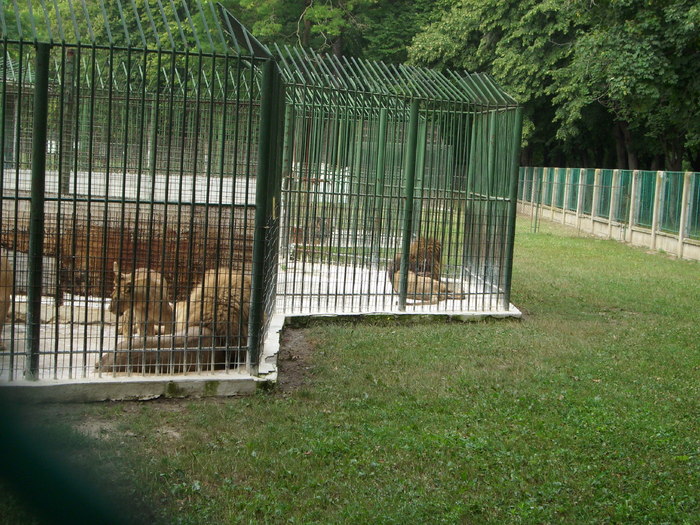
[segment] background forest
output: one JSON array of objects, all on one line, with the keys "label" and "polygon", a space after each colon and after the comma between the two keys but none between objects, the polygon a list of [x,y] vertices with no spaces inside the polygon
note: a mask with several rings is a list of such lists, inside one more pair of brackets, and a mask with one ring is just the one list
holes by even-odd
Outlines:
[{"label": "background forest", "polygon": [[[700,3],[693,0],[435,0],[219,0],[264,43],[298,44],[338,55],[400,63],[489,73],[523,105],[525,114],[522,165],[700,171]],[[146,21],[149,14],[145,0],[82,3],[84,10],[102,10],[108,18],[118,18],[121,5],[135,9]],[[171,19],[173,9],[182,21],[186,10],[176,2],[149,2]],[[6,14],[13,12],[14,0],[2,0]],[[39,13],[44,0],[27,1]],[[155,16],[158,32],[168,33]],[[68,0],[53,0],[60,10]],[[16,22],[6,15],[8,27]],[[88,28],[98,34],[102,28]]]}]

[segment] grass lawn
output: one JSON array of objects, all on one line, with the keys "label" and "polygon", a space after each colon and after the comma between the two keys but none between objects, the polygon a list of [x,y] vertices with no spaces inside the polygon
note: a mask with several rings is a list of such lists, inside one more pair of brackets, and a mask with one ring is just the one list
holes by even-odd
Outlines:
[{"label": "grass lawn", "polygon": [[[697,523],[700,519],[700,265],[593,238],[543,222],[539,233],[529,233],[529,219],[522,219],[517,230],[512,300],[524,313],[523,319],[465,323],[432,322],[320,323],[286,334],[294,344],[281,362],[304,381],[246,398],[26,407],[41,434],[50,421],[57,421],[57,435],[51,437],[54,453],[85,472],[95,487],[109,488],[122,513],[150,523],[583,523]],[[5,483],[0,488],[0,523],[35,522]]]}]

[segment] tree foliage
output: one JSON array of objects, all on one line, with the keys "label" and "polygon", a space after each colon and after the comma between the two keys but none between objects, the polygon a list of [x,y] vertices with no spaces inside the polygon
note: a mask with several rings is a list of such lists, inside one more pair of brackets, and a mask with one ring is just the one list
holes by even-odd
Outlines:
[{"label": "tree foliage", "polygon": [[[664,167],[659,160],[664,159],[666,169],[681,169],[683,159],[694,163],[698,156],[698,126],[700,106],[700,84],[695,66],[700,58],[700,6],[690,0],[600,0],[544,1],[486,0],[456,0],[441,19],[430,25],[414,39],[409,51],[411,61],[423,65],[456,67],[489,72],[524,104],[526,112],[526,153],[533,161],[550,164],[581,163],[636,168],[641,162],[648,167]],[[602,143],[594,134],[608,136]]]}]

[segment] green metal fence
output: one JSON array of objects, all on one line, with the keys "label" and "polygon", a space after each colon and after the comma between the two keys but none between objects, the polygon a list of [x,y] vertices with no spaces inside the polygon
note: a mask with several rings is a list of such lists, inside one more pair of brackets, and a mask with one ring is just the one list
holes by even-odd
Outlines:
[{"label": "green metal fence", "polygon": [[[25,377],[59,379],[149,373],[256,367],[265,310],[271,313],[274,300],[264,283],[275,282],[264,253],[277,244],[269,238],[274,207],[255,194],[258,180],[275,179],[276,153],[269,138],[276,135],[280,85],[268,53],[231,17],[210,2],[117,1],[3,2],[0,12],[0,123],[0,156],[3,168],[0,186],[1,245],[4,264],[10,263],[10,278],[1,286],[12,295],[4,335],[6,350],[0,354],[0,379],[12,381]],[[192,336],[185,343],[167,335],[173,331],[172,319],[161,314],[162,296],[175,311],[176,332]],[[114,289],[122,286],[124,313],[110,311]]]},{"label": "green metal fence", "polygon": [[[280,310],[291,314],[414,311],[485,312],[508,309],[513,231],[516,161],[519,148],[520,116],[517,104],[485,76],[438,72],[417,68],[323,56],[293,48],[276,48],[286,85],[287,105],[284,140],[282,246],[278,288]],[[410,244],[415,240],[433,238],[442,246],[440,281],[450,289],[439,293],[437,281],[429,283],[434,289],[417,295],[411,288]]]},{"label": "green metal fence", "polygon": [[[618,235],[629,240],[636,233],[648,232],[657,244],[657,233],[680,241],[671,251],[686,252],[694,259],[694,248],[700,240],[700,173],[615,170],[601,170],[570,168],[541,168],[525,167],[520,169],[518,194],[521,203],[529,204],[534,226],[542,216],[553,217],[556,210],[559,219],[570,224],[580,226],[582,217],[593,218],[598,232],[612,236],[612,227],[625,229]],[[691,245],[690,251],[684,249],[683,245]]]}]

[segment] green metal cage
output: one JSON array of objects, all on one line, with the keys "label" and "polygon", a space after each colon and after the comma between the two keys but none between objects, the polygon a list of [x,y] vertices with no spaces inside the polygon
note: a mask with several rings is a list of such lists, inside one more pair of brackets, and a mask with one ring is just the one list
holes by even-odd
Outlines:
[{"label": "green metal cage", "polygon": [[[274,50],[283,73],[286,97],[283,166],[281,256],[278,286],[278,310],[287,314],[394,312],[508,312],[521,119],[518,104],[485,75],[438,71],[331,56],[287,47]],[[440,283],[428,282],[430,290],[412,291],[411,242],[434,238],[442,249]],[[392,275],[400,267],[400,276]]]}]

